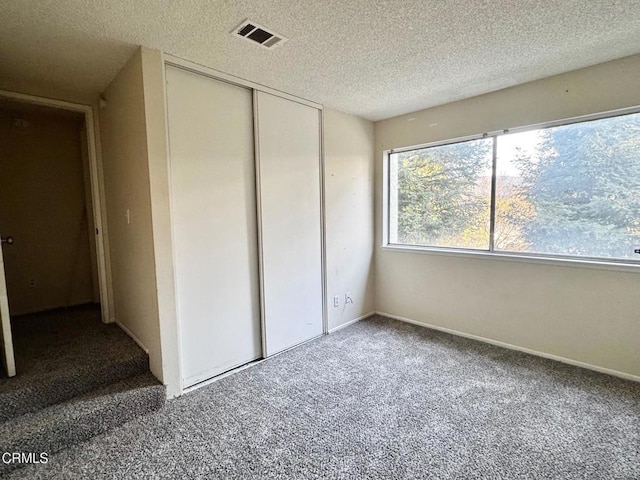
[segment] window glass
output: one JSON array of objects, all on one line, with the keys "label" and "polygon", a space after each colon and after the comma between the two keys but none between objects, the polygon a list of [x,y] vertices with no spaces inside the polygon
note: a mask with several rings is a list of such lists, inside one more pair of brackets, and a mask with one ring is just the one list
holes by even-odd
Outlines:
[{"label": "window glass", "polygon": [[[634,250],[640,249],[640,113],[636,113],[577,123],[436,146],[390,154],[388,165],[388,244],[406,245],[626,260],[640,260]],[[496,178],[494,195],[492,195],[492,176],[494,165]],[[492,211],[494,215],[493,230],[491,226]]]},{"label": "window glass", "polygon": [[495,250],[503,251],[595,257],[630,259],[638,256],[632,251],[640,246],[640,113],[501,136],[497,137],[497,160]]},{"label": "window glass", "polygon": [[414,245],[482,249],[488,249],[491,194],[491,181],[493,140],[490,138],[414,150],[390,155],[389,187],[390,193],[390,243]]}]

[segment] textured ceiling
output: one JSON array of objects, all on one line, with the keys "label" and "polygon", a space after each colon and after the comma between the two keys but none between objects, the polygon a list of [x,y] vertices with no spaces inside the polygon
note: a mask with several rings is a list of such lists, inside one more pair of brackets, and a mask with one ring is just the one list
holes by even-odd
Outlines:
[{"label": "textured ceiling", "polygon": [[[511,86],[640,52],[640,0],[445,0],[436,1],[418,0],[155,0],[4,0],[0,2],[0,82],[5,85],[27,85],[92,97],[103,90],[139,45],[155,48],[373,121]],[[231,30],[246,17],[290,38],[280,47],[269,51],[228,35]]]}]

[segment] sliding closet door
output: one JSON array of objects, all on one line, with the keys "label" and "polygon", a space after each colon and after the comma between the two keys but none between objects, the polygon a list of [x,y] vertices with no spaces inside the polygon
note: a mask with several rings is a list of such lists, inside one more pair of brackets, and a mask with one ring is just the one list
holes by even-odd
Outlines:
[{"label": "sliding closet door", "polygon": [[261,357],[261,348],[253,126],[252,94],[249,90],[175,68],[166,67],[173,232],[183,386],[189,386]]},{"label": "sliding closet door", "polygon": [[320,113],[317,109],[262,92],[257,92],[257,115],[262,261],[262,280],[264,332],[266,355],[271,355],[323,333],[322,252],[320,174]]}]

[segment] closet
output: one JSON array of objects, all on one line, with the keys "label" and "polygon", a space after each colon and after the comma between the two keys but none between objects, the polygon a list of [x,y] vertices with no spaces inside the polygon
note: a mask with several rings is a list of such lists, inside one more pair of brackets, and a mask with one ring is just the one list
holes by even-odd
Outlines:
[{"label": "closet", "polygon": [[320,118],[318,109],[262,92],[256,92],[257,127],[261,229],[263,260],[263,312],[266,355],[268,356],[322,334],[322,235],[320,217]]},{"label": "closet", "polygon": [[182,377],[183,389],[239,366],[279,352],[322,334],[323,330],[323,265],[320,142],[321,110],[308,105],[176,67],[166,65],[171,215]]}]

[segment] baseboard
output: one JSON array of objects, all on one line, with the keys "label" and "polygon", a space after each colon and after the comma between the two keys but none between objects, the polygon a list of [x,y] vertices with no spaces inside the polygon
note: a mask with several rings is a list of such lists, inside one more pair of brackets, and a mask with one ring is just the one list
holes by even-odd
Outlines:
[{"label": "baseboard", "polygon": [[500,347],[525,353],[552,360],[602,373],[628,380],[640,382],[640,376],[638,376],[599,366],[547,353],[491,339],[443,327],[438,326],[383,312],[376,312],[378,315],[404,322],[424,327],[462,337],[486,343]]},{"label": "baseboard", "polygon": [[115,323],[130,337],[134,340],[137,345],[144,350],[147,355],[149,354],[149,349],[141,342],[139,338],[135,335],[124,325],[119,321],[116,319],[114,319]]},{"label": "baseboard", "polygon": [[375,311],[366,314],[354,319],[342,324],[332,328],[333,329],[329,329],[328,333],[330,334],[334,333],[359,321],[370,317],[376,314],[376,312]]}]

